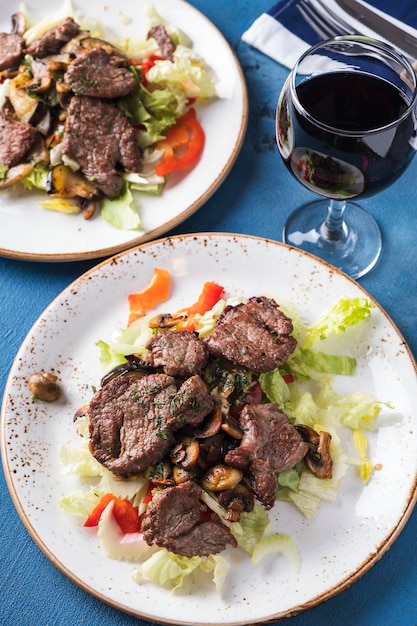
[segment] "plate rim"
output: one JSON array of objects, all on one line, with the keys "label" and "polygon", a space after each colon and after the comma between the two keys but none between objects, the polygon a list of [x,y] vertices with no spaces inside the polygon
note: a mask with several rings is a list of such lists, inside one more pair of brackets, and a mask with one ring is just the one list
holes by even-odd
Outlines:
[{"label": "plate rim", "polygon": [[267,623],[295,616],[305,612],[327,601],[343,592],[362,577],[386,554],[403,530],[417,502],[417,471],[415,475],[407,499],[402,505],[401,517],[396,519],[391,531],[371,555],[353,572],[348,572],[343,579],[338,581],[329,589],[321,592],[309,600],[291,609],[272,614],[256,620],[245,621],[211,622],[182,620],[174,622],[170,620],[130,608],[122,603],[107,596],[95,589],[70,570],[59,560],[34,528],[19,498],[12,476],[12,469],[6,443],[6,426],[7,390],[13,379],[13,370],[26,343],[41,320],[45,317],[56,302],[68,296],[79,281],[88,280],[89,276],[98,272],[107,265],[116,265],[119,258],[140,252],[144,249],[167,244],[174,245],[182,240],[199,239],[236,239],[240,241],[251,240],[291,250],[300,256],[307,257],[320,266],[350,282],[375,304],[377,308],[391,327],[406,353],[408,361],[417,377],[417,362],[401,332],[391,317],[372,295],[361,285],[337,268],[313,255],[296,247],[264,237],[230,232],[199,232],[169,236],[147,242],[119,253],[102,261],[79,276],[57,294],[45,308],[25,336],[14,358],[6,381],[1,409],[0,423],[0,449],[4,474],[12,501],[22,522],[33,541],[53,565],[71,581],[90,595],[126,614],[161,624],[188,626],[219,626],[225,623],[229,626],[241,626]]},{"label": "plate rim", "polygon": [[247,85],[242,67],[235,51],[218,26],[213,22],[201,11],[186,0],[181,0],[182,4],[186,5],[188,10],[192,11],[199,15],[199,19],[204,19],[223,41],[230,54],[231,59],[236,70],[242,95],[242,113],[235,143],[223,168],[205,191],[180,213],[166,222],[151,230],[144,232],[128,241],[110,246],[89,251],[58,253],[45,253],[27,252],[0,247],[0,257],[8,258],[16,260],[40,262],[60,262],[89,260],[112,256],[161,237],[193,215],[210,199],[223,183],[232,169],[242,149],[247,130],[249,117],[249,101]]}]

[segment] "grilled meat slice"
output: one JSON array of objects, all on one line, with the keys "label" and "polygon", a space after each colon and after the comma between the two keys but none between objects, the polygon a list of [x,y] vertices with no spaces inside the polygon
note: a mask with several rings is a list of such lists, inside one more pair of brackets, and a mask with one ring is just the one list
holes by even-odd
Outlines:
[{"label": "grilled meat slice", "polygon": [[155,544],[177,554],[189,557],[196,556],[207,556],[220,552],[229,544],[236,546],[236,541],[226,527],[219,522],[212,520],[200,521],[200,517],[205,508],[200,499],[201,489],[197,484],[189,481],[173,487],[168,487],[156,493],[151,501],[143,518],[141,528],[146,542],[150,545]]},{"label": "grilled meat slice", "polygon": [[216,356],[222,356],[232,362],[243,366],[256,372],[267,372],[283,364],[293,352],[296,346],[296,341],[290,334],[293,329],[291,320],[280,310],[278,305],[274,300],[264,297],[252,297],[245,303],[227,307],[220,316],[212,333],[204,339],[210,353]]},{"label": "grilled meat slice", "polygon": [[161,56],[167,59],[172,60],[174,55],[175,47],[168,33],[163,25],[155,25],[148,33],[147,38],[154,38],[157,43],[160,50]]},{"label": "grilled meat slice", "polygon": [[63,153],[78,162],[86,178],[92,181],[103,194],[109,197],[117,197],[121,192],[123,181],[116,168],[120,162],[127,171],[141,171],[141,159],[134,129],[124,114],[117,106],[110,102],[87,96],[74,96],[71,100],[68,110],[62,147]]},{"label": "grilled meat slice", "polygon": [[71,17],[67,17],[62,23],[46,32],[40,37],[28,45],[25,52],[37,58],[42,58],[53,54],[57,54],[67,42],[78,34],[79,30],[79,25]]},{"label": "grilled meat slice", "polygon": [[20,63],[21,56],[23,52],[24,44],[23,38],[19,34],[0,33],[0,71],[8,69],[14,69],[18,67]]},{"label": "grilled meat slice", "polygon": [[133,74],[128,68],[128,64],[126,59],[120,55],[107,53],[103,48],[93,48],[85,50],[78,55],[69,66],[64,76],[64,81],[71,90],[77,95],[81,95],[104,98],[108,99],[120,97],[128,94],[133,90],[136,84],[136,80]]},{"label": "grilled meat slice", "polygon": [[150,352],[149,359],[154,367],[161,367],[166,374],[173,376],[185,377],[195,374],[201,375],[207,362],[209,354],[206,345],[200,340],[196,334],[185,330],[168,330],[161,331],[151,337],[146,346]]},{"label": "grilled meat slice", "polygon": [[88,414],[90,425],[90,446],[93,456],[113,473],[123,476],[144,471],[149,467],[158,464],[164,457],[174,442],[174,432],[186,425],[199,423],[212,408],[212,402],[201,379],[186,381],[178,390],[175,379],[164,374],[150,374],[139,379],[129,376],[119,376],[112,379],[96,393],[89,405]]},{"label": "grilled meat slice", "polygon": [[5,166],[12,167],[21,163],[24,158],[35,142],[38,135],[37,130],[29,124],[21,122],[12,121],[7,119],[0,114],[0,163]]},{"label": "grilled meat slice", "polygon": [[228,452],[225,458],[227,464],[247,471],[251,487],[257,499],[268,509],[272,508],[276,497],[276,472],[287,470],[295,466],[305,455],[309,451],[309,446],[302,438],[298,431],[290,424],[286,415],[280,412],[277,406],[273,404],[252,404],[245,406],[240,414],[239,420],[244,433],[239,447]]}]

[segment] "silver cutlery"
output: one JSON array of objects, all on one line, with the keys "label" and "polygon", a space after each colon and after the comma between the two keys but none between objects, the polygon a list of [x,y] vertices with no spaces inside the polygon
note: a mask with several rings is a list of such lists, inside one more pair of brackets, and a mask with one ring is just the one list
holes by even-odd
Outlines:
[{"label": "silver cutlery", "polygon": [[[381,37],[401,50],[407,57],[413,61],[417,60],[417,39],[405,31],[355,0],[336,0],[337,4],[357,21],[373,31],[375,35]],[[356,34],[365,34],[359,29],[355,28],[330,8],[324,0],[300,0],[296,7],[304,19],[319,36],[324,39],[339,35]]]}]

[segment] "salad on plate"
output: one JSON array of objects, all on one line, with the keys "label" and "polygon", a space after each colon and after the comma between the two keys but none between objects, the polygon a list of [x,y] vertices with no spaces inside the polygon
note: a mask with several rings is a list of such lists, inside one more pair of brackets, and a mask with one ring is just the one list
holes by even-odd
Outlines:
[{"label": "salad on plate", "polygon": [[185,175],[198,162],[204,149],[205,135],[198,118],[198,108],[218,97],[212,72],[203,59],[194,52],[192,42],[184,32],[164,20],[151,5],[143,18],[148,24],[146,35],[119,41],[97,20],[80,16],[68,0],[58,11],[33,24],[24,10],[12,15],[10,33],[1,33],[0,78],[0,122],[2,130],[0,149],[0,190],[23,185],[28,190],[45,190],[45,199],[40,202],[45,208],[66,213],[81,213],[88,220],[99,208],[101,216],[113,226],[122,229],[140,229],[141,223],[135,196],[139,192],[161,195],[171,172],[181,172]]},{"label": "salad on plate", "polygon": [[162,307],[172,291],[169,271],[155,267],[152,281],[142,292],[129,294],[127,323],[111,339],[97,341],[103,374],[99,389],[90,389],[87,403],[78,410],[74,419],[82,441],[78,447],[61,446],[62,471],[79,476],[81,488],[60,498],[61,510],[76,516],[109,557],[132,562],[132,579],[177,589],[192,573],[209,574],[219,593],[232,566],[234,549],[246,553],[254,565],[267,555],[284,554],[297,569],[301,558],[288,528],[273,533],[269,531],[270,515],[274,516],[283,500],[290,504],[309,521],[323,502],[336,502],[340,483],[349,466],[357,466],[359,483],[371,481],[374,469],[367,455],[367,430],[375,429],[377,416],[386,404],[360,390],[342,395],[334,390],[334,380],[339,376],[353,376],[357,361],[352,357],[319,349],[320,342],[336,338],[371,316],[374,304],[363,297],[341,298],[313,324],[307,325],[291,304],[279,304],[272,295],[255,295],[249,298],[229,297],[226,288],[216,282],[206,282],[194,303],[178,311],[166,312]]}]

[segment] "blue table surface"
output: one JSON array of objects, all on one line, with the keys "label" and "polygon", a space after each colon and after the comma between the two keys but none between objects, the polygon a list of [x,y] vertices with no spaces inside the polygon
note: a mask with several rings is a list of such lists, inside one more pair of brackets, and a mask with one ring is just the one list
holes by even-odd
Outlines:
[{"label": "blue table surface", "polygon": [[[277,98],[287,73],[286,69],[240,41],[241,35],[261,12],[268,9],[270,4],[267,0],[192,0],[192,4],[204,13],[222,32],[236,53],[244,72],[249,96],[249,124],[243,148],[229,176],[210,200],[195,214],[169,234],[209,231],[245,233],[280,240],[283,223],[288,212],[312,196],[291,178],[280,161],[274,138],[274,117]],[[67,579],[42,553],[26,531],[12,503],[4,477],[1,472],[0,527],[0,624],[10,626],[77,626],[145,626],[149,623],[125,614],[93,598]],[[288,626],[306,626],[341,623],[345,626],[417,626],[417,512],[413,512],[400,536],[388,552],[353,586],[321,605],[288,620]],[[364,206],[377,218],[382,229],[384,242],[383,254],[376,268],[359,282],[384,308],[401,331],[413,354],[417,356],[417,218],[417,193],[416,189],[417,159],[415,159],[401,180],[379,195],[364,202]],[[28,262],[4,258],[0,260],[1,321],[0,326],[0,387],[3,391],[13,359],[30,328],[51,300],[76,278],[94,265],[97,261],[71,262],[61,264]]]}]

